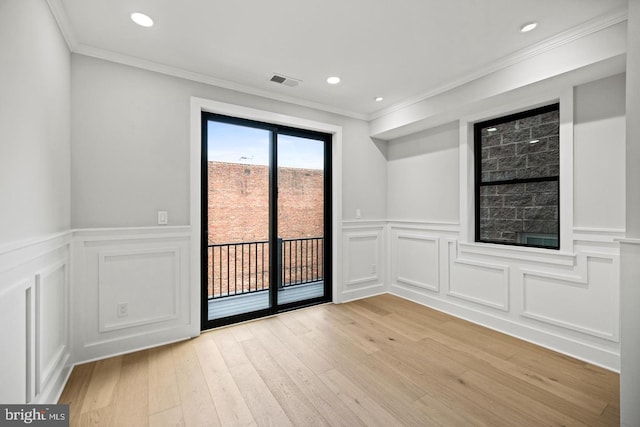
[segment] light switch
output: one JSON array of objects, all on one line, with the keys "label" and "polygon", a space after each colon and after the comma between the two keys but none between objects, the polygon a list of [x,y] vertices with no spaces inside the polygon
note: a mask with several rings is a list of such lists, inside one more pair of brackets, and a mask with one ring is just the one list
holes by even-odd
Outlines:
[{"label": "light switch", "polygon": [[160,225],[164,225],[168,224],[168,212],[166,211],[158,211],[158,224]]}]

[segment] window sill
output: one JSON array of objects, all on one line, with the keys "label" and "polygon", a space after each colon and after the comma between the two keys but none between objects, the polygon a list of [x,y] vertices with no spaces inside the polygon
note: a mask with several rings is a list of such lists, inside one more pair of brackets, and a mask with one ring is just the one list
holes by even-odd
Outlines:
[{"label": "window sill", "polygon": [[570,252],[565,252],[555,249],[549,249],[529,247],[502,245],[498,244],[474,242],[462,243],[458,244],[460,253],[480,255],[487,255],[504,258],[525,261],[540,262],[549,264],[570,266],[574,265],[576,253]]}]

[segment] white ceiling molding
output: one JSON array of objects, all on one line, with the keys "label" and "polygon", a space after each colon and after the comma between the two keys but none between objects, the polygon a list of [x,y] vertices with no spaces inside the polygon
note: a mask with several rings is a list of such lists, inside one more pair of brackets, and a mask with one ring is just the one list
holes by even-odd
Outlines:
[{"label": "white ceiling molding", "polygon": [[77,38],[74,31],[69,22],[66,11],[60,0],[46,0],[49,7],[67,44],[69,50],[73,52],[78,44]]},{"label": "white ceiling molding", "polygon": [[181,68],[150,61],[136,57],[81,44],[78,39],[69,21],[66,10],[61,0],[46,0],[57,22],[71,52],[156,72],[167,75],[253,95],[366,121],[371,121],[411,106],[521,62],[627,20],[627,12],[625,8],[596,18],[513,54],[507,56],[485,67],[481,67],[472,73],[422,94],[407,98],[402,101],[369,114],[352,111],[300,98],[284,95],[219,78],[206,74],[189,71]]},{"label": "white ceiling molding", "polygon": [[421,95],[409,98],[401,102],[380,110],[369,115],[368,120],[370,121],[420,102],[424,100],[443,93],[470,82],[486,76],[495,72],[533,57],[545,52],[559,47],[627,20],[627,10],[620,10],[611,14],[600,17],[587,22],[511,55],[509,55],[489,66],[482,68],[462,78],[430,91]]},{"label": "white ceiling molding", "polygon": [[282,95],[221,79],[211,76],[157,63],[139,58],[89,46],[79,43],[67,16],[66,10],[60,0],[46,0],[52,13],[71,52],[112,62],[152,71],[171,76],[240,92],[314,109],[361,120],[368,120],[368,115],[341,109],[335,107],[298,98]]},{"label": "white ceiling molding", "polygon": [[[501,82],[506,75],[514,71],[518,74],[518,70],[504,70],[498,71],[501,75],[494,79],[495,75],[473,81],[469,86],[440,94],[404,109],[370,121],[370,136],[381,141],[389,141],[458,120],[464,116],[467,120],[486,119],[505,114],[504,106],[515,104],[531,107],[539,106],[540,93],[547,93],[547,104],[558,97],[549,93],[556,94],[569,87],[578,85],[625,72],[626,58],[624,51],[616,49],[609,57],[573,67],[567,67],[551,76],[529,78],[516,84],[505,87],[501,84],[494,86],[495,82]],[[512,66],[521,68],[528,64],[517,64]],[[499,114],[494,114],[497,109],[501,110]],[[491,78],[492,82],[482,81]],[[467,99],[461,103],[461,99]]]},{"label": "white ceiling molding", "polygon": [[150,61],[136,57],[96,48],[80,44],[72,51],[74,53],[155,72],[192,81],[257,96],[310,108],[352,118],[363,120],[367,121],[368,115],[345,110],[311,101],[279,94],[228,81],[204,74],[190,71]]}]

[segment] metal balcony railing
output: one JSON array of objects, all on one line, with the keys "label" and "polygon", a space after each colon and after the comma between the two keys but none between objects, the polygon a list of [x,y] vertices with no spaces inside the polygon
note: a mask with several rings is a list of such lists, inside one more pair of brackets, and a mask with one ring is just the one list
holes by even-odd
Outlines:
[{"label": "metal balcony railing", "polygon": [[[215,299],[267,290],[270,286],[269,261],[269,241],[214,244],[208,245],[208,299]],[[283,288],[317,282],[324,280],[324,240],[321,236],[311,238],[287,239],[278,239],[278,285]]]}]

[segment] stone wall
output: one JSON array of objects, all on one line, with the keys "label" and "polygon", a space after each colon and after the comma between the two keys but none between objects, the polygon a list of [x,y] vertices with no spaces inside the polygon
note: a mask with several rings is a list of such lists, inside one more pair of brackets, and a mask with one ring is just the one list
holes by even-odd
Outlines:
[{"label": "stone wall", "polygon": [[[482,183],[488,183],[518,179],[553,177],[559,176],[559,114],[556,110],[483,128],[481,132],[481,179]],[[559,189],[557,181],[549,181],[495,185],[483,185],[480,190],[480,240],[508,243],[523,243],[524,236],[533,234],[557,238],[559,219],[558,205]]]}]

